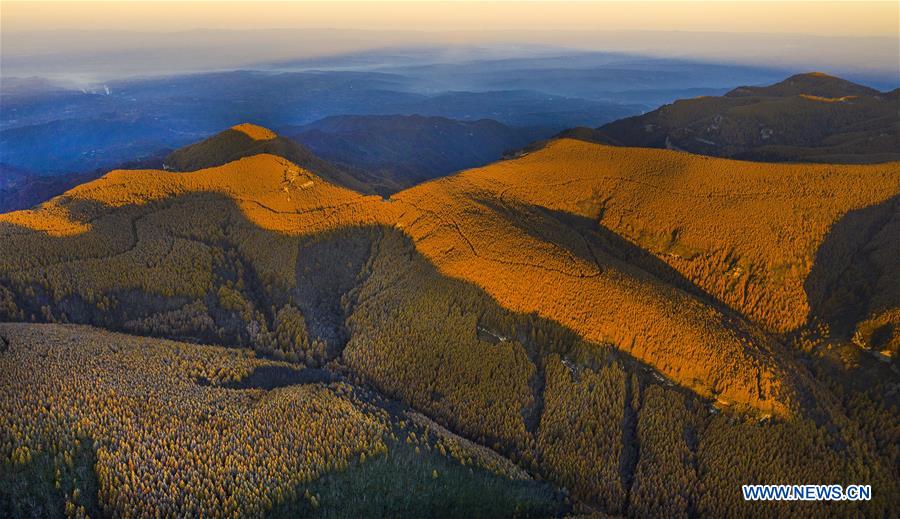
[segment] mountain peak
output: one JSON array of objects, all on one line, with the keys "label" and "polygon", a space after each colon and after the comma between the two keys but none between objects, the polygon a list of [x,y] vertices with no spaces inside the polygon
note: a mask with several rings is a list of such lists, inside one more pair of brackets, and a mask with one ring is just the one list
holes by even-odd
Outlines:
[{"label": "mountain peak", "polygon": [[840,79],[838,77],[830,75],[826,73],[818,71],[814,71],[810,72],[797,74],[787,79],[800,78],[819,78]]},{"label": "mountain peak", "polygon": [[250,123],[243,123],[231,127],[231,130],[241,132],[255,141],[266,141],[275,139],[279,136],[274,132],[264,127]]},{"label": "mountain peak", "polygon": [[780,82],[769,86],[761,87],[745,86],[737,88],[727,93],[725,97],[788,97],[802,95],[814,96],[826,98],[838,98],[848,96],[873,95],[880,94],[877,90],[834,76],[821,72],[808,72],[791,76]]},{"label": "mountain peak", "polygon": [[218,133],[200,142],[176,150],[164,159],[164,168],[171,171],[187,172],[224,165],[241,158],[266,153],[284,158],[330,182],[354,190],[367,193],[372,190],[365,182],[342,168],[318,157],[305,147],[266,128],[250,123],[243,123]]},{"label": "mountain peak", "polygon": [[628,146],[666,148],[706,155],[767,162],[804,162],[877,163],[900,159],[894,137],[898,120],[897,102],[900,91],[883,93],[819,71],[793,75],[770,86],[747,86],[736,88],[722,97],[702,97],[678,101],[642,115],[611,122],[594,131],[584,129],[569,131],[567,135],[582,140]]}]

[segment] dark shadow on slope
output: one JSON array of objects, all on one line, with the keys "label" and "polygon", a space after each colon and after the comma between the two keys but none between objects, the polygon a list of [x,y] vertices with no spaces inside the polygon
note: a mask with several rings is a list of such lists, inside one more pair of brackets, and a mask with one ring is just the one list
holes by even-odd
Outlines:
[{"label": "dark shadow on slope", "polygon": [[[523,455],[515,440],[486,424],[475,425],[461,421],[450,409],[472,408],[483,409],[502,408],[506,399],[523,391],[529,391],[534,402],[509,412],[510,419],[520,420],[528,434],[536,434],[540,425],[545,391],[544,366],[547,356],[554,353],[593,370],[617,361],[636,370],[642,363],[605,345],[586,343],[575,333],[554,321],[531,314],[515,313],[504,308],[481,288],[471,283],[445,276],[425,257],[418,252],[410,238],[396,229],[385,228],[371,260],[371,273],[352,294],[356,302],[348,321],[351,339],[344,353],[344,361],[349,369],[355,370],[379,392],[404,401],[456,433],[485,445],[507,456],[516,457]],[[534,367],[529,377],[518,369],[523,363]]]},{"label": "dark shadow on slope", "polygon": [[[298,488],[297,497],[275,506],[266,516],[271,519],[305,517],[332,519],[352,517],[388,517],[397,519],[446,518],[474,519],[479,518],[549,518],[566,516],[572,506],[565,501],[565,496],[542,481],[507,479],[482,468],[467,466],[439,454],[435,450],[418,448],[400,441],[389,443],[388,452],[368,459],[364,462],[352,462],[345,469],[328,473]],[[313,507],[302,494],[307,489],[318,498],[318,507]]]},{"label": "dark shadow on slope", "polygon": [[[277,310],[294,301],[292,295],[263,281],[252,260],[244,255],[243,240],[260,232],[273,242],[284,235],[262,229],[248,219],[231,199],[218,193],[194,192],[158,201],[115,208],[96,201],[80,199],[62,199],[61,204],[74,220],[92,226],[88,231],[70,236],[52,237],[43,232],[11,224],[0,224],[8,243],[28,252],[22,256],[22,268],[37,273],[32,283],[22,284],[0,274],[0,286],[7,286],[13,293],[13,302],[26,320],[82,323],[133,334],[167,338],[189,342],[222,344],[232,346],[252,346],[257,330],[273,329]],[[92,297],[87,297],[77,290],[60,292],[52,279],[43,284],[38,279],[58,269],[60,280],[69,276],[68,270],[102,262],[126,259],[135,270],[161,268],[158,291],[145,291],[135,286],[135,279],[118,268],[89,270],[100,284],[115,287],[104,292],[91,289]],[[192,281],[193,266],[182,262],[186,251],[196,255],[202,266],[204,257],[211,259],[211,288],[198,297],[162,289],[170,278],[179,278],[178,284],[203,282],[206,272],[198,269]],[[215,229],[207,234],[190,230],[198,221],[181,221],[185,215],[177,211],[185,209],[215,216]],[[247,322],[245,310],[223,300],[222,288],[228,288],[252,305],[252,322]],[[176,210],[171,216],[171,225],[159,225],[158,212]],[[91,283],[82,271],[78,284]],[[0,306],[0,319],[14,319],[13,315],[6,315]],[[189,290],[202,289],[195,284]]]},{"label": "dark shadow on slope", "polygon": [[349,314],[352,303],[347,297],[348,293],[364,279],[366,267],[379,234],[376,229],[355,227],[340,231],[331,232],[300,240],[296,273],[296,303],[305,317],[310,338],[326,342],[328,359],[339,356],[349,337],[345,322]]},{"label": "dark shadow on slope", "polygon": [[[42,232],[10,224],[0,224],[0,229],[25,238],[38,237],[16,247],[33,247],[22,259],[22,266],[44,275],[57,267],[63,267],[59,275],[67,278],[74,263],[85,261],[89,264],[127,257],[135,270],[171,267],[159,280],[162,288],[171,277],[184,279],[189,266],[177,264],[176,243],[181,251],[188,249],[202,256],[209,255],[212,262],[212,289],[200,297],[163,291],[145,291],[135,286],[135,279],[127,277],[115,267],[105,271],[90,269],[99,278],[99,283],[115,287],[102,293],[91,289],[92,299],[77,290],[58,292],[52,282],[13,287],[13,282],[0,274],[0,284],[14,288],[14,302],[23,313],[26,320],[82,323],[133,334],[167,338],[188,342],[245,346],[253,343],[252,327],[244,321],[241,310],[225,305],[217,289],[227,286],[237,287],[244,299],[253,303],[257,321],[265,320],[271,327],[274,321],[273,309],[290,302],[284,294],[264,284],[251,262],[241,254],[240,230],[278,235],[259,228],[247,219],[231,199],[218,193],[192,192],[142,205],[112,207],[94,200],[62,198],[60,202],[74,221],[91,225],[87,232],[68,236],[51,237]],[[160,231],[156,217],[160,211],[180,211],[184,206],[201,213],[216,214],[221,233],[208,236],[190,231],[191,222],[183,222]],[[0,318],[12,318],[3,314],[0,309]]]},{"label": "dark shadow on slope", "polygon": [[97,458],[94,448],[94,442],[89,438],[78,438],[79,444],[72,450],[65,470],[59,471],[61,463],[49,452],[36,452],[32,459],[26,463],[17,463],[4,460],[4,464],[0,467],[0,516],[10,518],[33,517],[66,517],[66,505],[72,498],[71,489],[78,488],[81,497],[77,500],[76,504],[83,507],[89,517],[104,517],[98,495],[99,484],[95,469]]},{"label": "dark shadow on slope", "polygon": [[900,307],[900,207],[900,194],[881,203],[849,212],[833,224],[819,248],[812,268],[804,284],[810,308],[808,322],[813,325],[818,322],[826,323],[837,337],[849,339],[858,323],[872,313]]},{"label": "dark shadow on slope", "polygon": [[627,513],[627,509],[631,499],[631,491],[633,487],[637,465],[640,458],[640,438],[638,432],[638,410],[634,407],[635,392],[641,393],[640,387],[634,387],[635,379],[627,379],[624,384],[625,390],[623,416],[620,424],[622,448],[619,458],[619,474],[621,485],[625,493],[625,509],[622,513]]}]

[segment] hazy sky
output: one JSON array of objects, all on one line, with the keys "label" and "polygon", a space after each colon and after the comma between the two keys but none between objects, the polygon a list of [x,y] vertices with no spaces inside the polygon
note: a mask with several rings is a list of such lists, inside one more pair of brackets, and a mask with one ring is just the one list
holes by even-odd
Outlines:
[{"label": "hazy sky", "polygon": [[900,84],[900,2],[652,1],[612,2],[599,1],[400,2],[239,2],[217,1],[21,2],[0,0],[0,76],[40,76],[88,83],[120,77],[253,67],[267,63],[384,49],[437,46],[451,52],[475,48],[470,57],[563,50],[598,51],[776,67],[799,72],[813,70],[871,79],[888,86]]},{"label": "hazy sky", "polygon": [[20,2],[0,0],[3,31],[41,30],[56,29],[173,31],[200,28],[233,29],[288,28],[342,28],[439,31],[454,30],[617,30],[621,29],[737,32],[766,32],[844,36],[898,36],[898,2],[841,2],[709,1],[693,2],[671,1],[591,2],[587,1],[499,2],[372,2],[225,2],[217,1],[181,2],[160,1],[78,2]]}]

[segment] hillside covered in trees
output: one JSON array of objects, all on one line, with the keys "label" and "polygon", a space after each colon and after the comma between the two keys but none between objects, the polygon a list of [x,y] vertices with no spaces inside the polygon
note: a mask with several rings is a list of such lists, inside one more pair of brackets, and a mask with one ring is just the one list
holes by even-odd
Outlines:
[{"label": "hillside covered in trees", "polygon": [[[229,161],[178,166],[196,172],[114,171],[33,209],[0,215],[0,321],[0,399],[0,506],[16,515],[55,509],[72,516],[145,515],[337,515],[356,506],[400,516],[559,516],[592,513],[638,517],[845,515],[886,516],[899,507],[896,376],[900,329],[897,248],[900,165],[893,163],[854,166],[747,163],[664,150],[622,148],[562,138],[526,155],[423,184],[384,198],[337,186],[313,167],[252,145]],[[741,483],[871,483],[873,501],[748,504],[740,496]],[[263,128],[242,124],[228,139],[270,144],[280,137]],[[221,140],[198,145],[218,157]]]},{"label": "hillside covered in trees", "polygon": [[762,87],[739,87],[720,97],[710,96],[679,100],[642,115],[617,120],[594,130],[585,128],[565,133],[573,137],[609,144],[674,149],[712,156],[768,162],[873,163],[900,160],[900,89],[884,92],[821,73],[808,73],[792,76],[774,85]]}]

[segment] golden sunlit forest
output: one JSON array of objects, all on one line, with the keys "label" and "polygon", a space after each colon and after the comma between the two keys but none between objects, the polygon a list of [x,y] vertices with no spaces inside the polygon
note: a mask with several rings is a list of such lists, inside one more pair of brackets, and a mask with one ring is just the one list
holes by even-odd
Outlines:
[{"label": "golden sunlit forest", "polygon": [[[280,137],[266,128],[242,125],[178,153],[182,171],[116,170],[34,208],[0,215],[0,509],[14,516],[127,517],[436,516],[539,517],[593,514],[636,517],[819,516],[889,517],[900,505],[900,433],[894,388],[900,342],[898,263],[900,223],[900,164],[836,165],[750,163],[663,150],[615,147],[562,138],[512,158],[382,197],[348,190],[269,148],[258,155],[229,148],[236,142],[266,143]],[[875,491],[870,501],[753,503],[742,499],[741,484],[870,483]]]}]

